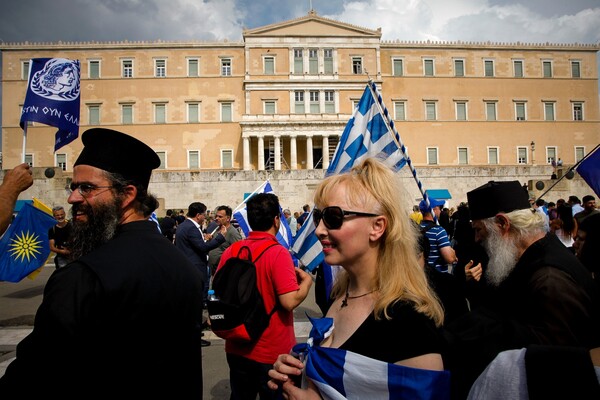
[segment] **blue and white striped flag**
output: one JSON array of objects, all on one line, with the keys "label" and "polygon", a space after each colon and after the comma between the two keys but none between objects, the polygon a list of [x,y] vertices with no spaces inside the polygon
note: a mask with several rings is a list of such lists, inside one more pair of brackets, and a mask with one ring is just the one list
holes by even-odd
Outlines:
[{"label": "blue and white striped flag", "polygon": [[314,319],[310,318],[313,327],[308,342],[294,346],[293,353],[306,353],[305,364],[305,374],[317,387],[323,399],[368,399],[383,400],[394,399],[429,400],[450,400],[450,373],[446,371],[437,371],[414,368],[392,364],[377,360],[352,352],[335,348],[320,347],[319,343],[330,334],[333,327],[333,318]]},{"label": "blue and white striped flag", "polygon": [[27,122],[34,121],[59,128],[55,136],[55,144],[54,151],[75,140],[79,134],[80,96],[80,61],[60,58],[36,58],[30,60],[30,67],[28,85],[20,121],[21,128],[25,129]]},{"label": "blue and white striped flag", "polygon": [[[250,231],[252,230],[247,219],[246,201],[256,193],[271,193],[275,194],[268,180],[267,180],[246,198],[233,212],[233,218],[237,221],[245,236],[247,237]],[[280,220],[281,222],[279,231],[276,236],[279,243],[283,245],[286,249],[290,248],[292,241],[292,234],[289,225],[280,205]]]},{"label": "blue and white striped flag", "polygon": [[[398,135],[388,128],[387,117],[381,114],[376,91],[368,84],[351,119],[349,120],[341,137],[326,175],[342,173],[347,171],[367,157],[377,157],[384,160],[386,164],[397,171],[406,164],[405,156],[398,145],[400,141]],[[298,259],[311,271],[323,261],[322,247],[314,233],[315,229],[311,213],[298,232],[292,250]],[[389,115],[382,103],[381,108],[385,115]]]}]

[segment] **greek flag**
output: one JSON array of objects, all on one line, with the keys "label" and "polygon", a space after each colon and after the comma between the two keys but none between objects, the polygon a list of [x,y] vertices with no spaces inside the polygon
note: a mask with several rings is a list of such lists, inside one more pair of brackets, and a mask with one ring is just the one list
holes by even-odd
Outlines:
[{"label": "greek flag", "polygon": [[29,203],[25,203],[10,226],[0,240],[0,281],[18,282],[31,273],[43,266],[50,255],[48,231],[57,221],[50,215]]},{"label": "greek flag", "polygon": [[600,149],[596,145],[596,149],[591,152],[580,164],[576,169],[579,174],[590,187],[594,192],[598,196],[600,196]]},{"label": "greek flag", "polygon": [[24,130],[28,121],[34,121],[59,128],[55,136],[55,144],[54,151],[78,138],[79,132],[80,98],[80,60],[71,60],[60,58],[36,58],[30,60],[30,65],[28,85],[20,121],[20,127]]},{"label": "greek flag", "polygon": [[308,317],[313,325],[308,342],[294,346],[293,353],[305,353],[305,374],[317,387],[323,399],[341,400],[346,399],[370,399],[378,400],[399,399],[422,400],[450,400],[450,373],[446,371],[435,371],[414,368],[392,364],[370,358],[356,353],[335,348],[319,347],[320,342],[332,333],[333,325],[333,318],[312,319]]},{"label": "greek flag", "polygon": [[[387,110],[383,104],[379,104],[377,89],[374,83],[372,87],[368,84],[351,119],[349,120],[341,137],[326,175],[339,174],[347,171],[367,157],[377,157],[385,161],[387,165],[396,170],[400,169],[406,164],[405,155],[399,147],[399,135],[388,128]],[[315,229],[311,213],[297,234],[292,250],[303,265],[310,271],[317,267],[323,260],[322,247],[314,233]]]},{"label": "greek flag", "polygon": [[[233,212],[233,216],[238,223],[246,238],[251,230],[247,217],[246,201],[255,194],[260,193],[274,193],[269,181],[267,180],[246,198]],[[279,243],[283,245],[286,249],[290,248],[292,241],[292,236],[290,227],[280,205],[280,220],[281,222],[279,231],[276,236]]]}]

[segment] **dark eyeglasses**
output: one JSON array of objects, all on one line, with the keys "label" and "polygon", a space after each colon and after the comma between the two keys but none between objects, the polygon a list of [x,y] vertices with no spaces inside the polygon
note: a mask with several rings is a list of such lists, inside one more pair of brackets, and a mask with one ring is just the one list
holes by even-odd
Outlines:
[{"label": "dark eyeglasses", "polygon": [[75,191],[77,189],[81,196],[86,197],[90,196],[93,191],[99,189],[109,189],[114,187],[112,186],[97,186],[85,183],[78,184],[74,183],[71,183],[69,189],[71,193]]},{"label": "dark eyeglasses", "polygon": [[370,217],[378,216],[378,214],[344,210],[340,207],[336,206],[330,206],[320,210],[316,208],[313,211],[313,220],[316,227],[317,227],[322,219],[325,225],[329,229],[338,229],[342,226],[345,216],[352,215]]}]

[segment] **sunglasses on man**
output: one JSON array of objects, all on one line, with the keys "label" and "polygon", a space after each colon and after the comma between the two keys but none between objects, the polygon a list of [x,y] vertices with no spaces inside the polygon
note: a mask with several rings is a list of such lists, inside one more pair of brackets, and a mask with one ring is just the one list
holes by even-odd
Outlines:
[{"label": "sunglasses on man", "polygon": [[345,216],[349,216],[353,215],[358,216],[371,217],[378,216],[378,214],[344,210],[340,207],[336,206],[329,206],[331,207],[326,207],[321,210],[316,208],[313,211],[313,220],[316,228],[322,219],[327,228],[333,230],[341,228],[344,220]]}]

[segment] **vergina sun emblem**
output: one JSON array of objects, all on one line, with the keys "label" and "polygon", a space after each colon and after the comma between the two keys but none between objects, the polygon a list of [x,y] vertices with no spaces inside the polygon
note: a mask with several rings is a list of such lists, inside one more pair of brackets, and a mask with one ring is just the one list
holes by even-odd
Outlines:
[{"label": "vergina sun emblem", "polygon": [[8,251],[11,257],[20,262],[30,262],[34,259],[37,259],[41,255],[42,243],[38,234],[22,231],[16,237],[11,239],[11,243]]},{"label": "vergina sun emblem", "polygon": [[48,99],[62,101],[70,101],[76,99],[79,95],[80,87],[79,76],[80,68],[79,63],[66,59],[56,58],[48,61],[41,70],[37,71],[32,77],[30,86],[33,93]]}]

